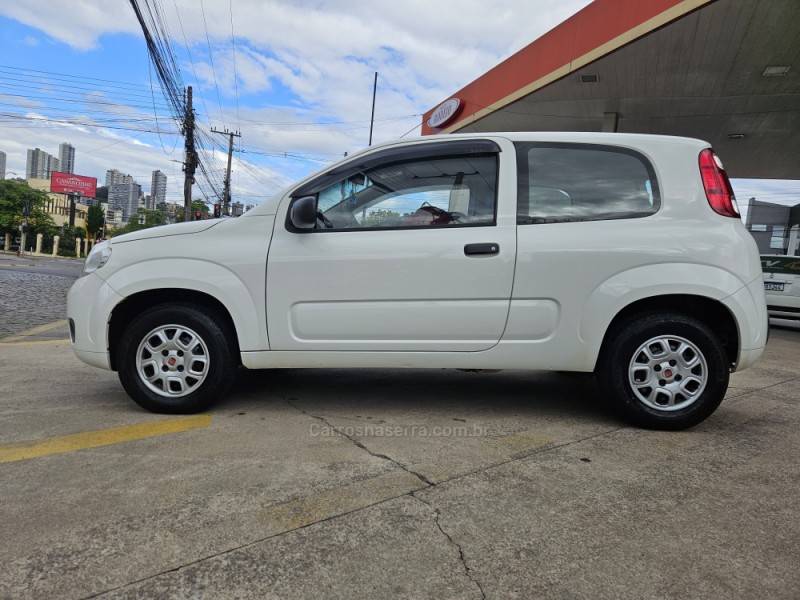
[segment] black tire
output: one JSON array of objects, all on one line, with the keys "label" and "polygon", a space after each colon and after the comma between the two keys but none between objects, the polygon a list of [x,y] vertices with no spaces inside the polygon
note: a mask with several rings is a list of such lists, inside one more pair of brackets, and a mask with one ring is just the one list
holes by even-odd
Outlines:
[{"label": "black tire", "polygon": [[[203,307],[181,303],[168,303],[154,306],[138,316],[128,325],[121,337],[117,351],[118,374],[123,387],[132,399],[142,407],[152,412],[174,414],[189,414],[203,411],[224,397],[233,385],[238,367],[236,352],[235,335],[225,324],[225,319]],[[137,353],[144,338],[155,329],[165,325],[177,325],[187,327],[199,336],[206,348],[208,365],[205,377],[186,395],[175,397],[166,397],[151,390],[137,371]]]},{"label": "black tire", "polygon": [[[602,389],[620,416],[630,423],[643,428],[665,430],[681,430],[697,425],[713,413],[724,398],[729,382],[730,366],[726,351],[719,337],[701,321],[681,313],[663,312],[638,314],[610,331],[602,349],[596,371]],[[693,344],[700,352],[706,363],[705,387],[693,401],[683,408],[677,408],[684,402],[689,402],[689,397],[675,396],[685,399],[672,410],[654,408],[638,397],[629,379],[629,368],[634,355],[644,343],[659,336],[677,336]],[[647,399],[652,405],[663,398],[651,394]],[[648,387],[641,384],[639,394],[647,394]],[[659,378],[656,367],[652,367],[652,377]],[[662,373],[665,367],[658,365]]]}]

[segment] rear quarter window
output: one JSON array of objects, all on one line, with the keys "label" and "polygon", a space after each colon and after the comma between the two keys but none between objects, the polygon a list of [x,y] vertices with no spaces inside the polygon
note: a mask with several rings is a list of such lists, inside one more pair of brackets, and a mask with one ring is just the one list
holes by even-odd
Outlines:
[{"label": "rear quarter window", "polygon": [[645,217],[654,214],[660,207],[660,190],[651,164],[644,156],[635,151],[619,147],[587,144],[531,143],[516,143],[518,170],[518,199],[517,222],[523,224],[620,219]]}]

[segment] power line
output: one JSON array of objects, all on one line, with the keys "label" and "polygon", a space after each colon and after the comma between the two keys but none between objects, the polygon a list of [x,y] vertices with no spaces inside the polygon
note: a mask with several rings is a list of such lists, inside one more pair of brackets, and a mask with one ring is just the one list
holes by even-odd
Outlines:
[{"label": "power line", "polygon": [[289,152],[271,152],[252,150],[238,149],[237,152],[271,157],[284,158],[324,164],[328,164],[332,162],[331,160],[304,155],[297,154]]},{"label": "power line", "polygon": [[[4,81],[10,83],[0,83],[3,87],[32,89],[45,93],[55,92],[85,96],[98,93],[124,93],[126,97],[140,98],[150,100],[149,94],[133,92],[116,88],[102,88],[92,89],[85,86],[63,84],[63,83],[44,80],[40,81],[33,81],[16,77],[9,77],[0,71],[0,77]],[[161,103],[165,108],[168,105]]]},{"label": "power line", "polygon": [[148,106],[133,104],[120,104],[116,102],[104,101],[92,99],[58,98],[43,96],[33,96],[26,94],[19,94],[0,92],[0,96],[15,97],[23,98],[29,100],[41,100],[72,103],[97,105],[114,106],[122,108],[136,108],[149,111],[153,106]]},{"label": "power line", "polygon": [[163,95],[172,109],[175,120],[180,123],[184,120],[186,112],[186,102],[181,93],[184,88],[180,71],[169,41],[169,37],[158,4],[154,1],[152,5],[149,0],[142,1],[147,12],[142,10],[139,0],[130,0],[131,5],[141,26],[150,57],[159,79]]},{"label": "power line", "polygon": [[[150,133],[158,133],[153,129],[146,129],[125,127],[105,124],[98,124],[86,122],[65,120],[61,119],[52,119],[44,117],[31,117],[10,113],[0,113],[0,117],[29,120],[35,122],[48,122],[83,126],[106,129],[123,130]],[[167,135],[182,135],[178,132],[161,132]]]},{"label": "power line", "polygon": [[209,59],[217,97],[218,104],[220,111],[220,117],[224,122],[224,116],[219,89],[217,81],[216,72],[213,59],[213,53],[211,47],[204,8],[204,0],[200,0],[201,13],[202,15],[209,54]]},{"label": "power line", "polygon": [[[189,58],[193,76],[195,81],[199,81],[196,70],[194,61],[185,31],[176,0],[173,0],[173,3],[176,15],[181,31],[187,53]],[[203,104],[206,116],[210,117],[210,112],[203,96],[200,96],[200,99]]]},{"label": "power line", "polygon": [[73,80],[80,80],[83,86],[87,84],[92,85],[91,81],[95,81],[114,84],[117,86],[128,86],[140,88],[144,88],[144,84],[137,84],[130,82],[125,82],[117,80],[111,80],[92,77],[81,75],[74,75],[49,71],[25,68],[18,67],[7,65],[0,65],[0,71],[7,70],[14,72],[30,72],[49,75],[58,78],[67,78]]},{"label": "power line", "polygon": [[238,79],[235,38],[232,8],[232,0],[229,0],[229,10],[231,30],[231,39],[233,59],[234,79],[234,85],[237,121],[237,128],[240,129],[239,114],[239,102]]}]

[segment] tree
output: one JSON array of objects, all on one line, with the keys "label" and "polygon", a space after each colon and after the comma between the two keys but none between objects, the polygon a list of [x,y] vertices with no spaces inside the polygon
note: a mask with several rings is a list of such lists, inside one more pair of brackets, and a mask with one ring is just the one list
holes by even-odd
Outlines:
[{"label": "tree", "polygon": [[127,225],[121,228],[114,230],[109,234],[115,236],[135,231],[165,224],[166,218],[163,212],[159,210],[149,210],[140,208],[135,216],[130,219]]},{"label": "tree", "polygon": [[56,229],[53,220],[45,210],[45,206],[48,199],[47,193],[30,188],[26,182],[18,180],[0,180],[0,233],[8,232],[15,233],[19,231],[19,226],[27,217],[28,233],[43,233],[49,235]]},{"label": "tree", "polygon": [[86,239],[86,233],[81,227],[69,227],[66,223],[58,231],[58,235],[60,236],[59,249],[59,255],[64,256],[75,256],[75,243],[76,239]]},{"label": "tree", "polygon": [[88,234],[92,239],[96,239],[99,231],[101,231],[104,223],[104,214],[102,208],[96,204],[89,207],[86,220],[86,229]]},{"label": "tree", "polygon": [[[197,211],[201,211],[203,215],[203,219],[208,218],[209,208],[205,201],[200,199],[192,199],[192,211],[194,215]],[[176,211],[176,220],[180,222],[184,221],[184,206],[179,206]]]},{"label": "tree", "polygon": [[368,213],[360,226],[366,227],[387,226],[387,222],[398,221],[401,215],[398,212],[387,209],[377,209]]}]

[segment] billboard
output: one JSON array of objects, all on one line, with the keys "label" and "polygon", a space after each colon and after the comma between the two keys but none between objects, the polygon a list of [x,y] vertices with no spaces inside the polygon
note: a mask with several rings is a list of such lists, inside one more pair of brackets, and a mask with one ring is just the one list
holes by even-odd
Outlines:
[{"label": "billboard", "polygon": [[77,175],[68,173],[53,171],[51,175],[51,179],[50,192],[70,194],[78,194],[85,197],[94,198],[96,195],[97,179],[96,178]]}]

